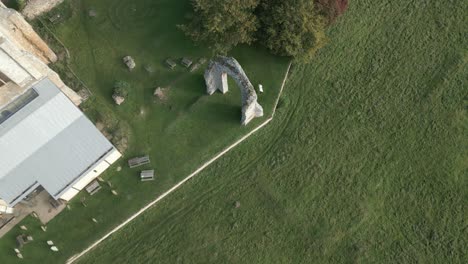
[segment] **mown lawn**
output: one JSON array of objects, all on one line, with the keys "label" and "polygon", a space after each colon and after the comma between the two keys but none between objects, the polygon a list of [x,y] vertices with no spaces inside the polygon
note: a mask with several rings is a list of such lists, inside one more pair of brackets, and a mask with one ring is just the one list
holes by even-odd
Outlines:
[{"label": "mown lawn", "polygon": [[[112,188],[103,182],[103,190],[91,197],[83,192],[70,203],[71,210],[66,210],[48,224],[48,231],[44,233],[35,219],[27,219],[23,222],[29,227],[28,234],[32,234],[35,241],[22,249],[23,262],[38,263],[51,263],[62,262],[94,241],[159,195],[170,188],[216,154],[270,117],[289,62],[288,58],[278,58],[261,49],[252,47],[240,47],[230,54],[238,59],[254,85],[263,84],[266,93],[259,94],[259,101],[265,109],[264,117],[256,119],[244,127],[240,125],[241,111],[240,91],[230,79],[230,92],[225,95],[219,93],[207,96],[203,76],[206,63],[193,73],[179,64],[173,71],[163,64],[167,57],[179,62],[181,57],[191,57],[195,62],[202,57],[209,59],[213,55],[205,46],[196,46],[177,29],[177,25],[185,22],[185,15],[190,8],[189,1],[149,0],[126,1],[122,0],[80,0],[67,2],[38,21],[33,21],[41,33],[46,33],[48,39],[53,40],[48,29],[64,44],[70,53],[69,63],[71,68],[93,93],[92,98],[81,106],[93,121],[109,126],[108,132],[115,137],[129,134],[128,148],[123,158],[101,177],[111,182]],[[0,240],[0,264],[18,261],[13,250],[16,236],[23,232],[16,228]],[[116,80],[126,80],[131,86],[129,98],[119,107],[112,101],[113,85]],[[152,165],[130,170],[125,163],[128,158],[149,153]],[[156,173],[155,181],[142,183],[139,179],[139,170],[154,168]],[[130,73],[121,60],[125,55],[131,55],[138,66]],[[156,87],[168,88],[167,99],[163,102],[152,96]],[[47,247],[45,241],[51,239],[61,250],[54,255]],[[62,61],[57,66],[66,79],[70,77]],[[65,60],[66,54],[55,41],[53,45],[58,48],[59,56]],[[51,23],[48,18],[61,14],[59,22]],[[86,209],[80,202],[82,198],[86,199]],[[110,189],[115,189],[119,195],[113,196]],[[97,16],[88,16],[91,9]],[[153,69],[149,73],[144,66],[149,66]],[[118,166],[123,167],[120,172],[115,171]],[[99,223],[95,224],[91,218],[96,218]]]},{"label": "mown lawn", "polygon": [[[330,42],[309,65],[295,65],[286,87],[285,104],[279,110],[273,123],[152,209],[82,259],[79,263],[468,263],[468,217],[467,213],[468,181],[468,26],[466,1],[383,1],[357,0],[350,2],[350,10],[329,32]],[[241,203],[240,209],[233,206],[237,200]]]}]

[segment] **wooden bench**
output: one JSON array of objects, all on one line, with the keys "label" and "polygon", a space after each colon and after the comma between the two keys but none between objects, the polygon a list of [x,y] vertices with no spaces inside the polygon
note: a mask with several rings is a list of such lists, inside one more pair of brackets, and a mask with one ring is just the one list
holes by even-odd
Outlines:
[{"label": "wooden bench", "polygon": [[94,180],[94,181],[90,183],[90,184],[86,186],[86,190],[90,195],[94,195],[96,193],[102,188],[97,180]]},{"label": "wooden bench", "polygon": [[61,18],[62,18],[60,14],[57,14],[53,16],[48,19],[52,24],[55,24],[61,22]]},{"label": "wooden bench", "polygon": [[136,157],[129,160],[128,159],[128,164],[130,168],[134,168],[142,165],[149,164],[150,162],[149,156],[143,156],[141,157]]},{"label": "wooden bench", "polygon": [[191,64],[190,68],[190,72],[192,72],[196,70],[206,62],[206,59],[205,58],[201,58],[195,63]]},{"label": "wooden bench", "polygon": [[150,181],[154,180],[154,170],[143,170],[145,171],[141,171],[140,175],[141,181]]},{"label": "wooden bench", "polygon": [[183,59],[182,57],[181,64],[187,68],[189,68],[192,64],[193,62],[189,59],[185,57]]},{"label": "wooden bench", "polygon": [[166,64],[170,69],[174,69],[177,65],[176,62],[171,59],[166,59],[165,64],[166,62]]}]

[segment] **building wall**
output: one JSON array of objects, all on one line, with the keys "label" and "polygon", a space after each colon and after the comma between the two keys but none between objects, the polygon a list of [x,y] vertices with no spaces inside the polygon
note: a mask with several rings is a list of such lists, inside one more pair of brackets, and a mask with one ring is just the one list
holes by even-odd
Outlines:
[{"label": "building wall", "polygon": [[105,159],[100,162],[90,169],[88,173],[84,176],[64,193],[60,198],[64,200],[69,201],[90,183],[106,170],[112,164],[116,161],[122,156],[120,152],[115,149],[113,149],[111,153],[109,153]]},{"label": "building wall", "polygon": [[71,188],[61,196],[60,199],[67,201],[69,201],[79,193],[79,190],[73,189],[75,188]]},{"label": "building wall", "polygon": [[21,14],[16,11],[12,9],[5,8],[4,6],[0,6],[0,31],[3,35],[7,36],[10,40],[23,49],[32,54],[38,58],[45,63],[53,62],[57,61],[57,56],[48,46],[34,30],[29,23],[25,20]]},{"label": "building wall", "polygon": [[21,87],[28,88],[35,83],[47,77],[77,106],[82,102],[82,98],[71,89],[63,83],[58,74],[51,70],[46,64],[50,62],[54,62],[58,59],[55,54],[24,19],[20,14],[13,10],[0,6],[0,71],[15,83]]},{"label": "building wall", "polygon": [[0,71],[5,75],[11,80],[16,83],[20,85],[25,84],[30,81],[32,80],[32,79],[29,73],[15,62],[7,53],[2,50],[0,50]]}]

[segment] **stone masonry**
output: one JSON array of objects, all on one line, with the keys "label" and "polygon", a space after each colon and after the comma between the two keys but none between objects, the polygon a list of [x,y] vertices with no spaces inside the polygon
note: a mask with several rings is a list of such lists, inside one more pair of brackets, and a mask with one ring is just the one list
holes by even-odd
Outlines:
[{"label": "stone masonry", "polygon": [[263,116],[263,108],[257,101],[257,95],[253,86],[239,63],[234,58],[230,57],[217,56],[209,62],[208,67],[205,72],[204,76],[207,88],[207,92],[209,95],[213,94],[216,90],[220,90],[224,95],[228,90],[227,74],[234,79],[241,91],[242,109],[241,125],[246,125],[254,118]]},{"label": "stone masonry", "polygon": [[8,83],[5,85],[0,85],[0,106],[17,96],[37,82],[45,78],[48,78],[61,89],[74,104],[78,105],[82,102],[82,98],[71,89],[63,83],[58,74],[49,68],[47,64],[57,61],[57,56],[40,37],[19,13],[0,4],[0,74],[7,78]]}]

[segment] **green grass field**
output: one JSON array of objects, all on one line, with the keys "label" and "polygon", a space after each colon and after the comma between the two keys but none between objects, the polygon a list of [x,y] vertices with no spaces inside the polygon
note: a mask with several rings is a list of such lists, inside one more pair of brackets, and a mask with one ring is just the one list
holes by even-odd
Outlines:
[{"label": "green grass field", "polygon": [[[278,111],[274,123],[220,161],[82,259],[80,263],[466,263],[468,259],[467,201],[468,195],[468,115],[468,74],[467,1],[389,1],[381,2],[361,0],[351,2],[350,10],[329,32],[330,42],[310,65],[295,65],[285,92],[289,103]],[[235,201],[241,201],[241,208],[234,208]]]},{"label": "green grass field", "polygon": [[[81,259],[79,263],[381,263],[466,263],[468,258],[468,217],[467,213],[468,183],[468,37],[467,1],[388,1],[350,0],[350,10],[329,31],[330,42],[309,65],[294,65],[281,104],[272,123],[150,210]],[[62,261],[91,242],[102,230],[87,221],[91,216],[88,210],[73,209],[59,216],[49,227],[59,229],[51,233],[65,249],[55,256],[36,245],[26,255],[35,264],[41,260],[51,263]],[[114,209],[118,219],[122,201],[150,199],[134,193],[117,197],[113,208],[100,208],[101,212]],[[14,258],[3,238],[0,243],[2,262],[11,263]],[[109,91],[102,84],[102,98],[107,100]],[[90,73],[85,59],[77,65]],[[241,203],[240,209],[233,206],[237,200]],[[103,225],[110,225],[111,220],[103,220]],[[75,220],[77,210],[83,215]]]},{"label": "green grass field", "polygon": [[[83,0],[79,1],[67,1],[55,10],[41,18],[42,22],[33,21],[39,32],[46,33],[45,39],[52,40],[46,27],[63,43],[70,53],[69,63],[72,70],[89,88],[94,96],[82,106],[88,116],[95,121],[106,125],[110,135],[129,134],[128,148],[123,158],[103,175],[120,195],[111,195],[111,188],[104,183],[104,190],[91,197],[83,192],[70,203],[72,210],[63,212],[48,225],[47,233],[43,233],[34,219],[24,220],[30,228],[27,233],[33,235],[35,243],[25,246],[22,251],[25,261],[47,260],[51,263],[65,260],[73,253],[84,248],[152,200],[169,189],[219,152],[249,132],[270,117],[289,63],[289,59],[274,57],[264,50],[252,47],[241,47],[232,52],[244,68],[254,86],[260,83],[265,87],[265,93],[259,94],[259,102],[264,108],[264,117],[255,119],[246,126],[241,126],[241,95],[233,80],[230,80],[230,91],[226,94],[217,93],[207,96],[203,75],[207,62],[192,74],[179,64],[174,70],[168,69],[163,62],[169,57],[177,61],[186,56],[196,61],[202,57],[209,58],[213,55],[204,46],[196,46],[176,27],[185,21],[184,15],[190,8],[189,1],[152,0],[125,1],[103,0],[99,1]],[[1,263],[17,260],[14,250],[16,236],[24,232],[16,228],[0,240]],[[113,87],[115,80],[126,80],[131,86],[129,98],[120,106],[116,106],[112,99]],[[152,165],[130,170],[125,162],[128,158],[149,153]],[[155,168],[156,177],[155,181],[142,183],[139,178],[140,170]],[[152,96],[156,87],[168,88],[167,99],[163,102]],[[128,71],[121,59],[130,54],[138,65],[132,72]],[[44,242],[49,239],[53,240],[60,248],[59,254],[53,255]],[[58,68],[65,80],[71,79],[62,61],[52,67]],[[55,41],[53,45],[60,57],[65,57],[65,53]],[[51,23],[48,18],[61,14],[59,22]],[[89,10],[93,10],[98,16],[90,18]],[[79,201],[86,197],[86,209]],[[151,66],[153,72],[149,73],[144,66]],[[96,218],[100,224],[92,223],[91,218]],[[121,172],[116,172],[117,165],[122,167]]]}]

